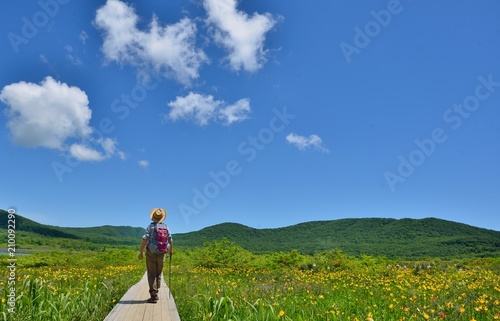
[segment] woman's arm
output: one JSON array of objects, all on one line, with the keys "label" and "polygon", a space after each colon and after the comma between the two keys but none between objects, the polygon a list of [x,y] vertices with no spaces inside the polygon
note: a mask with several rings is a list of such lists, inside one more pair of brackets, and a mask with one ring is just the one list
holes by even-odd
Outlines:
[{"label": "woman's arm", "polygon": [[143,257],[143,252],[145,247],[147,243],[147,240],[145,239],[143,239],[141,243],[138,257],[140,259],[144,258]]}]

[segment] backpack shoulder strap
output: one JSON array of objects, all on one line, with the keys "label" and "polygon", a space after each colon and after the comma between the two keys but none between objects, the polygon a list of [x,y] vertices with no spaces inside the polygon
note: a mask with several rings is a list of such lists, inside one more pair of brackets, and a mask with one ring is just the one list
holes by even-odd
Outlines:
[{"label": "backpack shoulder strap", "polygon": [[150,241],[153,241],[155,237],[157,227],[157,223],[155,222],[153,222],[150,224],[151,226],[149,238]]}]

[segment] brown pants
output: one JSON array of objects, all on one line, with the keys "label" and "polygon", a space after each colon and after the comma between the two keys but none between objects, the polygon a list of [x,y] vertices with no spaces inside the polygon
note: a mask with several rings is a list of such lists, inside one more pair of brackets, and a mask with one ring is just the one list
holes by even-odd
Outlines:
[{"label": "brown pants", "polygon": [[146,251],[146,263],[148,279],[149,288],[149,292],[152,297],[157,296],[161,283],[161,276],[164,264],[165,253],[157,254],[151,253],[148,251]]}]

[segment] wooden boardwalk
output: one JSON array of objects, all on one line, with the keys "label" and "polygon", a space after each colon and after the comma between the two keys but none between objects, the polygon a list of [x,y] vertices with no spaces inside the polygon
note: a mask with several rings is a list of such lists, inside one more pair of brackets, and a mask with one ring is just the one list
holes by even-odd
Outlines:
[{"label": "wooden boardwalk", "polygon": [[148,303],[147,300],[149,297],[149,288],[147,278],[147,273],[145,273],[141,280],[130,288],[104,320],[105,321],[180,321],[180,319],[173,296],[170,296],[170,290],[166,285],[164,277],[162,277],[162,284],[159,293],[159,301],[156,303]]}]

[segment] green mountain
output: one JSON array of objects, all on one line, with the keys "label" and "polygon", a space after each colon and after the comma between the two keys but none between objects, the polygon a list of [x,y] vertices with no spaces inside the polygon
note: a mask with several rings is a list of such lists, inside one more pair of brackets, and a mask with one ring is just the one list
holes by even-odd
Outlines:
[{"label": "green mountain", "polygon": [[[257,229],[234,223],[225,223],[205,228],[198,231],[173,235],[175,247],[183,249],[189,249],[202,246],[207,242],[227,239],[254,253],[287,252],[294,250],[310,254],[334,249],[338,249],[347,254],[357,256],[365,254],[375,256],[383,255],[392,258],[400,258],[417,259],[429,257],[449,258],[454,257],[500,257],[500,232],[435,218],[411,219],[364,218],[309,222],[281,228],[265,229]],[[113,247],[128,246],[137,247],[144,232],[144,228],[125,226],[106,226],[82,228],[72,228],[44,225],[16,214],[16,246],[21,247],[34,247],[47,246],[56,248],[97,249],[108,246]],[[0,209],[0,229],[7,229],[7,212]]]},{"label": "green mountain", "polygon": [[[98,246],[113,246],[117,247],[126,246],[138,245],[144,232],[144,228],[125,226],[104,226],[80,228],[52,226],[41,224],[17,214],[15,215],[15,223],[16,245],[19,247],[34,247],[43,246],[82,249],[94,249]],[[0,209],[0,229],[8,229],[8,212]]]},{"label": "green mountain", "polygon": [[267,229],[256,229],[233,223],[226,223],[208,227],[199,231],[174,235],[174,244],[183,248],[190,248],[201,245],[205,242],[225,238],[250,251],[260,253],[279,251],[287,252],[296,249],[301,252],[310,254],[327,250],[338,249],[347,254],[358,256],[363,254],[375,256],[382,255],[393,258],[457,257],[484,256],[500,256],[500,232],[475,227],[459,223],[434,218],[416,219],[404,219],[365,218],[361,219],[342,219],[338,220],[309,222],[281,228]]}]

